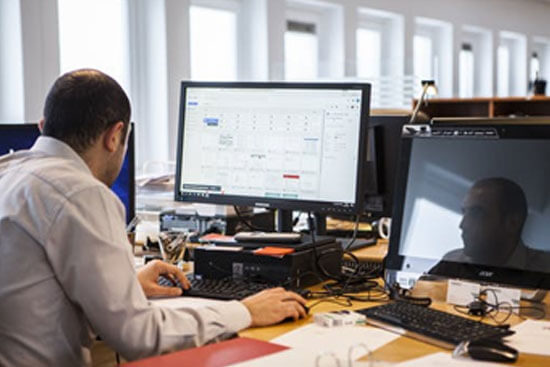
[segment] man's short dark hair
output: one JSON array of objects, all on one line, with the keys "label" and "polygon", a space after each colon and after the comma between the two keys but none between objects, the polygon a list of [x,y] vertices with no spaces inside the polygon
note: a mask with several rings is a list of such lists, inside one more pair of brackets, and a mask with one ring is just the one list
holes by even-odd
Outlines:
[{"label": "man's short dark hair", "polygon": [[528,208],[526,197],[522,188],[515,182],[506,178],[498,177],[491,178],[487,178],[477,181],[474,185],[475,188],[489,188],[495,191],[498,197],[500,208],[499,208],[503,215],[514,214],[518,215],[522,219],[522,225],[527,216]]},{"label": "man's short dark hair", "polygon": [[46,136],[54,137],[70,145],[76,152],[81,153],[90,147],[102,133],[114,124],[120,121],[125,123],[125,132],[128,128],[131,112],[129,99],[119,84],[112,78],[98,70],[88,69],[82,69],[67,73],[58,78],[50,90],[47,96],[43,113],[45,122],[42,133]]}]

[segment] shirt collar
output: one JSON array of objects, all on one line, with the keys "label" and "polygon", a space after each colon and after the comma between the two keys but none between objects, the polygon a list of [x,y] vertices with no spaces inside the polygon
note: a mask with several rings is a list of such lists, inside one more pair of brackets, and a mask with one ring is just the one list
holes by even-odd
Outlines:
[{"label": "shirt collar", "polygon": [[39,152],[69,160],[75,163],[79,170],[87,173],[92,174],[91,170],[79,154],[78,154],[67,144],[55,138],[47,136],[39,136],[37,140],[32,147],[31,151]]}]

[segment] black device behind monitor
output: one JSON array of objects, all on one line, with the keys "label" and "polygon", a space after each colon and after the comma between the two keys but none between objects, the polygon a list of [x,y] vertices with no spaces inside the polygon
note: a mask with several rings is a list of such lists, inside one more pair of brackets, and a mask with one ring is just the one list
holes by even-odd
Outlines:
[{"label": "black device behind monitor", "polygon": [[[394,189],[401,143],[401,133],[403,126],[409,122],[411,115],[373,115],[369,117],[367,144],[367,152],[364,169],[364,175],[365,195],[364,208],[359,219],[363,222],[371,223],[383,217],[391,217],[392,213]],[[376,229],[373,229],[367,239],[360,238],[353,242],[348,250],[352,250],[367,246],[376,244],[378,237]],[[356,217],[349,215],[338,215],[331,214],[332,218],[355,221]],[[323,217],[316,215],[320,218],[316,227],[320,228],[326,225]],[[347,247],[348,241],[342,241],[343,246]],[[322,231],[318,231],[319,234],[327,234]]]},{"label": "black device behind monitor", "polygon": [[365,207],[364,212],[371,221],[373,218],[392,217],[394,188],[396,183],[397,170],[401,144],[401,134],[403,126],[408,123],[410,119],[410,115],[372,115],[369,119],[369,132],[370,136],[369,143],[373,146],[368,148],[371,153],[371,158],[366,162],[365,175],[366,188],[365,199]]},{"label": "black device behind monitor", "polygon": [[[355,83],[316,83],[192,82],[184,81],[181,86],[180,113],[175,198],[179,201],[200,202],[328,213],[352,214],[362,210],[364,197],[363,176],[370,94],[370,85]],[[290,231],[288,218],[280,218],[285,224],[278,229]]]},{"label": "black device behind monitor", "polygon": [[412,285],[418,276],[428,274],[516,286],[522,288],[550,289],[550,183],[550,121],[517,121],[493,125],[489,122],[468,125],[467,121],[462,123],[418,126],[408,125],[404,127],[393,214],[392,232],[386,263],[386,277],[389,284]]},{"label": "black device behind monitor", "polygon": [[[129,223],[135,215],[135,181],[134,134],[132,129],[130,133],[127,152],[119,175],[113,184],[111,188],[123,203],[126,209],[126,222]],[[0,156],[14,151],[31,148],[35,141],[41,135],[37,124],[0,124]]]}]

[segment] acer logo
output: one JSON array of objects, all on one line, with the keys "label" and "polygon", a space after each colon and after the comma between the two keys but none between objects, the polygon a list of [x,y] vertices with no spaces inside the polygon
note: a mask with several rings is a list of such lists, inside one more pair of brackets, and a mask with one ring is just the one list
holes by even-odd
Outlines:
[{"label": "acer logo", "polygon": [[268,208],[270,207],[269,203],[255,203],[256,208],[257,207],[261,207]]},{"label": "acer logo", "polygon": [[479,274],[479,276],[484,277],[492,277],[494,274],[494,272],[488,271],[480,271]]}]

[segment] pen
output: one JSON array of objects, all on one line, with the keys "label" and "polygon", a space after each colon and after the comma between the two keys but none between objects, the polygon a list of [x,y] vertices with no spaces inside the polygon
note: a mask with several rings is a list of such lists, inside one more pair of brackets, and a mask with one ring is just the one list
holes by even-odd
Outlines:
[{"label": "pen", "polygon": [[136,229],[135,228],[140,221],[140,218],[137,216],[135,216],[128,224],[126,228],[126,231],[127,233],[132,232]]}]

